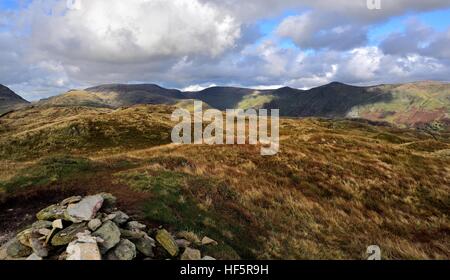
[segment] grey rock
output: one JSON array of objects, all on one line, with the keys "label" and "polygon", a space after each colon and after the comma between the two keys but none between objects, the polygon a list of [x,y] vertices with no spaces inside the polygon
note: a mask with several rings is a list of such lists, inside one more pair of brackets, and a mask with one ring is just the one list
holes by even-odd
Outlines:
[{"label": "grey rock", "polygon": [[207,261],[212,261],[217,259],[214,258],[209,256],[205,256],[201,259]]},{"label": "grey rock", "polygon": [[129,230],[144,230],[146,229],[146,225],[140,223],[136,221],[131,221],[127,223],[126,228]]},{"label": "grey rock", "polygon": [[137,250],[145,256],[148,257],[154,257],[153,248],[156,247],[156,243],[154,239],[145,234],[145,236],[141,238],[132,241],[135,245]]},{"label": "grey rock", "polygon": [[38,220],[32,224],[32,229],[34,230],[47,229],[51,229],[52,227],[52,222],[43,220]]},{"label": "grey rock", "polygon": [[176,241],[177,245],[181,248],[186,248],[190,246],[191,244],[191,242],[185,239],[177,239]]},{"label": "grey rock", "polygon": [[103,241],[103,242],[99,244],[100,250],[102,254],[106,253],[107,251],[117,245],[120,241],[121,233],[119,229],[116,224],[111,221],[107,221],[91,235],[99,237],[104,240]]},{"label": "grey rock", "polygon": [[30,247],[26,246],[21,243],[15,238],[9,245],[7,248],[7,255],[13,258],[22,258],[27,257],[34,252],[32,250]]},{"label": "grey rock", "polygon": [[88,224],[88,228],[92,231],[96,231],[102,224],[101,220],[99,219],[92,219]]},{"label": "grey rock", "polygon": [[32,261],[43,260],[43,258],[34,253],[30,255],[26,260],[28,261]]},{"label": "grey rock", "polygon": [[146,233],[141,231],[134,231],[122,229],[120,229],[122,239],[123,238],[130,239],[130,240],[143,238],[144,237],[146,236]]},{"label": "grey rock", "polygon": [[199,250],[195,249],[194,249],[187,247],[184,251],[182,255],[181,256],[181,260],[201,260],[201,253]]},{"label": "grey rock", "polygon": [[65,260],[100,260],[102,259],[99,248],[97,244],[97,241],[95,237],[91,236],[89,232],[82,233],[77,233],[77,240],[70,243],[66,249],[66,254]]},{"label": "grey rock", "polygon": [[131,260],[135,258],[136,256],[136,246],[130,241],[126,239],[121,239],[119,243],[113,249],[109,251],[107,255],[107,259],[112,260]]},{"label": "grey rock", "polygon": [[33,233],[30,240],[32,249],[34,254],[38,256],[43,258],[48,256],[49,252],[47,247],[44,243],[44,241],[39,239],[40,235],[36,233]]},{"label": "grey rock", "polygon": [[125,223],[129,220],[129,216],[125,213],[121,211],[117,211],[113,213],[116,216],[111,220],[118,225],[121,225]]},{"label": "grey rock", "polygon": [[70,204],[67,208],[67,214],[72,222],[76,222],[89,221],[95,217],[98,210],[102,207],[103,201],[103,197],[99,195],[95,195],[93,196],[88,196],[84,198],[79,202],[75,204]]}]

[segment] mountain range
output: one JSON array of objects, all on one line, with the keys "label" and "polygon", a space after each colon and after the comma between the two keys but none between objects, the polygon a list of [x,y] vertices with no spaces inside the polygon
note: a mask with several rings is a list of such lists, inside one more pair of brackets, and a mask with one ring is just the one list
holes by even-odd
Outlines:
[{"label": "mountain range", "polygon": [[23,98],[16,94],[11,90],[7,87],[0,84],[0,115],[12,109],[12,108],[16,108],[19,106],[28,104],[29,102],[23,99]]},{"label": "mountain range", "polygon": [[[359,87],[336,82],[307,90],[303,90],[286,87],[273,90],[259,90],[247,88],[229,87],[211,87],[197,92],[185,92],[174,89],[167,89],[154,84],[114,84],[102,85],[81,90],[71,90],[63,94],[39,101],[33,105],[40,106],[83,106],[105,108],[113,108],[124,107],[141,104],[159,104],[176,105],[184,107],[189,105],[191,100],[199,100],[204,102],[207,107],[215,108],[220,110],[231,109],[247,109],[251,108],[262,109],[280,109],[280,115],[287,117],[359,118],[375,121],[389,122],[397,125],[410,127],[426,125],[441,126],[448,126],[450,122],[450,83],[424,81],[413,83]],[[10,91],[10,96],[15,96],[15,103],[10,101],[5,104],[0,103],[0,108],[27,102]]]}]

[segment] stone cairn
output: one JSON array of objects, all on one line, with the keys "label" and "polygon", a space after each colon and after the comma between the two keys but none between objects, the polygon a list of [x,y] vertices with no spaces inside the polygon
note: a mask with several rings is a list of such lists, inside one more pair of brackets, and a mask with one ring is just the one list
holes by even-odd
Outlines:
[{"label": "stone cairn", "polygon": [[215,260],[211,257],[203,256],[199,248],[206,246],[216,246],[217,242],[207,237],[200,238],[192,232],[180,232],[176,234],[176,238],[166,230],[161,228],[147,230],[147,226],[131,219],[127,214],[115,208],[116,198],[108,193],[102,193],[84,197],[78,196],[70,197],[57,204],[52,205],[42,210],[36,214],[37,220],[28,228],[20,232],[16,236],[3,246],[6,253],[6,259],[48,260],[127,260],[140,259],[144,260],[161,259],[204,260]]}]

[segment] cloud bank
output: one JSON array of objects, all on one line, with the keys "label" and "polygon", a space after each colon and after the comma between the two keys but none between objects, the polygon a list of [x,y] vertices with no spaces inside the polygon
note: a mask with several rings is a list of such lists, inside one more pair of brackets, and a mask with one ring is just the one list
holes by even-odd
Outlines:
[{"label": "cloud bank", "polygon": [[[239,1],[235,0],[72,0],[68,1],[46,0],[33,0],[19,8],[0,11],[0,83],[10,86],[25,97],[34,100],[63,92],[67,89],[114,82],[154,82],[169,87],[196,89],[212,84],[269,87],[281,85],[303,88],[312,87],[335,80],[357,84],[389,83],[428,79],[447,80],[450,73],[450,22],[438,29],[418,17],[425,12],[450,9],[448,0],[419,1],[415,0],[382,1],[382,10],[369,10],[365,0],[344,1],[298,0]],[[393,19],[405,18],[397,30],[386,30],[378,43],[371,42],[370,32]],[[260,26],[265,21],[275,21],[273,28],[267,32],[262,32]]]}]

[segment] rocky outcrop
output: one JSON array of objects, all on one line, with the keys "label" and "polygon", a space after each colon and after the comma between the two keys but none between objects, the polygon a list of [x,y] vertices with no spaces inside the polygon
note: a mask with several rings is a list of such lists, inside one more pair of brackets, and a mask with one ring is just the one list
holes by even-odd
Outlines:
[{"label": "rocky outcrop", "polygon": [[156,228],[148,229],[147,225],[132,219],[125,213],[115,208],[116,199],[113,195],[105,193],[83,197],[79,196],[70,197],[56,204],[50,205],[36,214],[37,221],[20,232],[0,249],[0,259],[42,260],[46,259],[59,260],[123,260],[148,259],[215,260],[209,256],[202,256],[202,247],[218,245],[217,242],[206,236],[201,239],[194,233],[185,231],[174,234],[162,228]]}]

